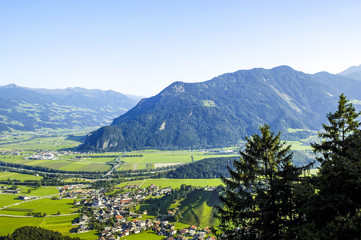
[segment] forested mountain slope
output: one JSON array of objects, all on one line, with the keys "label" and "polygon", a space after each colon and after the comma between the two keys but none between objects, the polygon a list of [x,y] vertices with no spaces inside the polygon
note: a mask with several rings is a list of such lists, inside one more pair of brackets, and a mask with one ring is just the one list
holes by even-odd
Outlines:
[{"label": "forested mountain slope", "polygon": [[282,137],[292,138],[292,134],[287,132],[288,128],[318,130],[325,121],[325,114],[336,108],[338,97],[343,91],[349,99],[361,99],[361,82],[324,72],[312,75],[297,71],[287,66],[281,66],[268,70],[260,68],[224,74],[206,82],[194,83],[175,82],[166,88],[156,96],[142,100],[132,109],[114,120],[112,125],[103,127],[89,134],[85,142],[80,148],[84,150],[109,151],[129,150],[151,148],[165,149],[223,147],[237,144],[241,139],[257,132],[259,124],[266,124],[271,126],[272,131],[282,131]]}]

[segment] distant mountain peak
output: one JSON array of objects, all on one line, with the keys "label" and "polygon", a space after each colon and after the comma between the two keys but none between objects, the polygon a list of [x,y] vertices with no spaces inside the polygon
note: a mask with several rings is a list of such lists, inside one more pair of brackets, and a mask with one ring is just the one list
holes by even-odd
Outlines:
[{"label": "distant mountain peak", "polygon": [[358,66],[352,66],[343,71],[338,74],[339,75],[346,75],[359,71],[361,71],[361,64]]},{"label": "distant mountain peak", "polygon": [[350,78],[352,79],[361,81],[361,65],[357,66],[354,66],[350,67],[347,69],[338,74],[338,75]]}]

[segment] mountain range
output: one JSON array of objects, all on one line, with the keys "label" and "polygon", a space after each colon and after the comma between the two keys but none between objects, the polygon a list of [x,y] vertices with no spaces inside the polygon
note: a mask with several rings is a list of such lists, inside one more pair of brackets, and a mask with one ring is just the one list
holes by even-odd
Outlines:
[{"label": "mountain range", "polygon": [[51,89],[36,89],[21,87],[12,84],[0,87],[0,131],[21,130],[33,130],[41,128],[74,128],[95,127],[110,124],[114,118],[124,113],[136,105],[137,101],[116,91],[90,90],[82,88]]},{"label": "mountain range", "polygon": [[155,96],[141,100],[135,107],[119,117],[114,119],[110,126],[105,126],[89,134],[80,149],[84,150],[105,151],[116,151],[152,148],[161,149],[182,149],[224,147],[238,144],[245,136],[249,136],[257,132],[260,124],[269,124],[274,132],[282,131],[282,135],[290,139],[307,133],[307,131],[287,131],[291,129],[312,130],[319,130],[326,121],[326,113],[335,111],[339,95],[343,93],[356,104],[361,102],[361,81],[340,75],[336,75],[325,72],[313,74],[307,74],[293,69],[287,66],[280,66],[272,69],[257,68],[249,70],[242,70],[232,73],[223,74],[208,81],[196,83],[175,82]]}]

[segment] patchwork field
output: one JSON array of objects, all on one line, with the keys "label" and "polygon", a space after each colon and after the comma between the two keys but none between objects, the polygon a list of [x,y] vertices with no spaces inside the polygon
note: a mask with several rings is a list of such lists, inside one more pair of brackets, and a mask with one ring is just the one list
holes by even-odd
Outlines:
[{"label": "patchwork field", "polygon": [[212,152],[207,152],[183,151],[158,151],[155,150],[151,151],[137,151],[126,153],[127,157],[123,157],[119,159],[126,163],[117,170],[127,170],[148,169],[152,169],[156,167],[164,167],[187,163],[204,159],[206,158],[223,157],[238,156],[236,155],[224,154]]}]

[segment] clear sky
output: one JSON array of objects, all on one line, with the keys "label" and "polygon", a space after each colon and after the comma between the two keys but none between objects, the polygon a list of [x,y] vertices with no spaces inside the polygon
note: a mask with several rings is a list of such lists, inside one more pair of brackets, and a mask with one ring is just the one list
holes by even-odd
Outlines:
[{"label": "clear sky", "polygon": [[110,89],[124,93],[146,96],[155,95],[174,81],[196,82],[208,80],[223,73],[257,67],[270,68],[281,65],[289,65],[295,69],[308,73],[323,71],[338,73],[353,65],[361,65],[361,0],[315,0],[290,1],[282,0],[234,0],[87,0],[65,0],[53,1],[5,0],[0,2],[0,85],[12,83],[22,86],[38,88],[57,88],[76,87]]}]

